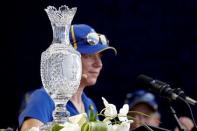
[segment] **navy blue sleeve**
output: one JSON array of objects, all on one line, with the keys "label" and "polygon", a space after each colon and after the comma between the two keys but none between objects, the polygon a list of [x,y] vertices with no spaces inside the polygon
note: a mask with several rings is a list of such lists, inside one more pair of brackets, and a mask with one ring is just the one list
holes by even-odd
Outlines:
[{"label": "navy blue sleeve", "polygon": [[35,90],[30,97],[25,108],[19,116],[19,127],[20,127],[26,118],[32,118],[37,119],[44,123],[46,123],[52,121],[52,113],[54,109],[55,108],[54,103],[50,97],[42,87],[41,89]]}]

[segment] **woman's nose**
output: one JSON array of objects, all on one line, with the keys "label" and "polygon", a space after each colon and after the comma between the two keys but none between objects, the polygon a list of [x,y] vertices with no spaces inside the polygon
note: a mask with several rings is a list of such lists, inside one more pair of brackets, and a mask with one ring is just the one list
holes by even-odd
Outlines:
[{"label": "woman's nose", "polygon": [[95,56],[95,63],[94,63],[96,67],[102,67],[102,61],[100,57],[101,56],[97,56],[96,58]]}]

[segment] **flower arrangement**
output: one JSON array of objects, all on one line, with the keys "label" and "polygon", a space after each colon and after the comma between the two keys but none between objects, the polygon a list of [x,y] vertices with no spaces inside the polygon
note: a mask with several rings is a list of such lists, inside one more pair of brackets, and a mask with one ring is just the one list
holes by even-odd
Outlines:
[{"label": "flower arrangement", "polygon": [[[99,113],[94,113],[94,111],[93,106],[90,106],[90,112],[89,117],[88,119],[87,114],[83,113],[75,116],[70,117],[68,123],[67,121],[64,125],[54,124],[53,125],[49,130],[50,131],[129,131],[130,129],[130,125],[133,121],[134,123],[135,118],[132,118],[126,114],[130,113],[128,104],[124,104],[122,108],[121,108],[118,113],[115,105],[110,103],[103,97],[102,98],[105,108]],[[37,127],[32,127],[32,128],[27,131],[39,131],[41,130]],[[146,125],[147,124],[142,123],[142,124],[147,130],[151,131],[153,130]],[[102,120],[97,120],[98,116],[101,116],[105,118]],[[135,112],[148,117],[147,115],[139,112]]]},{"label": "flower arrangement", "polygon": [[102,99],[105,107],[101,112],[100,114],[102,114],[103,111],[104,113],[103,112],[105,119],[102,121],[108,124],[108,131],[129,131],[130,127],[130,124],[134,121],[132,120],[128,120],[128,119],[127,115],[129,111],[129,107],[128,104],[124,104],[122,108],[118,111],[120,112],[118,113],[115,105],[113,104],[108,103],[108,102],[103,96]]}]

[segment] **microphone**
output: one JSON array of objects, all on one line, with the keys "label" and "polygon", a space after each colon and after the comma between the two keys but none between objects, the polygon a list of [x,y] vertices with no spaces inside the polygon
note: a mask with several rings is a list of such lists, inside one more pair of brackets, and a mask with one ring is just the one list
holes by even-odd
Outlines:
[{"label": "microphone", "polygon": [[174,100],[179,99],[184,100],[189,103],[193,105],[197,104],[197,101],[187,96],[185,96],[184,92],[179,88],[175,89],[171,88],[170,85],[164,82],[158,80],[154,80],[154,79],[145,75],[139,75],[137,78],[143,85],[148,87],[153,90],[157,92],[159,92],[160,95],[168,98],[169,99]]}]

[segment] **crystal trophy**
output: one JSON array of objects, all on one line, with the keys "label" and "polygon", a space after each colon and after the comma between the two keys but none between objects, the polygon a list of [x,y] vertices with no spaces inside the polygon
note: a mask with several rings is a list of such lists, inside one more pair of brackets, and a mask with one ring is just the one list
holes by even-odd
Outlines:
[{"label": "crystal trophy", "polygon": [[48,6],[45,10],[50,20],[53,31],[53,39],[52,43],[47,50],[42,53],[41,58],[41,69],[40,67],[41,74],[41,78],[43,86],[46,91],[50,96],[54,102],[55,104],[55,109],[53,112],[53,120],[51,123],[63,124],[68,121],[69,112],[66,109],[66,104],[68,101],[78,89],[80,83],[82,70],[81,61],[81,57],[80,53],[75,50],[70,43],[69,37],[69,33],[71,24],[71,22],[76,12],[77,8],[73,8],[69,9],[66,5],[59,7],[58,11],[56,8],[52,6]]}]

